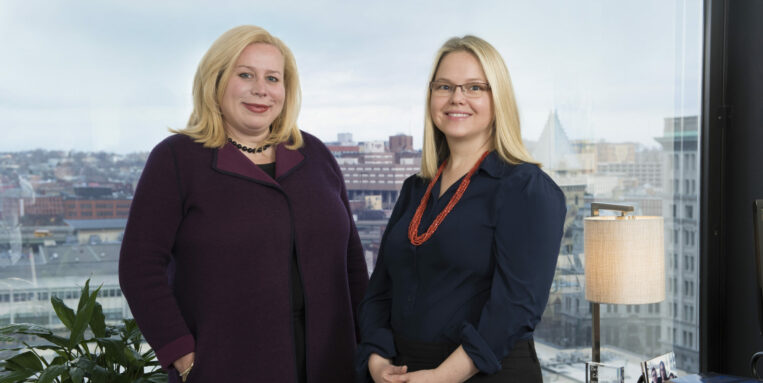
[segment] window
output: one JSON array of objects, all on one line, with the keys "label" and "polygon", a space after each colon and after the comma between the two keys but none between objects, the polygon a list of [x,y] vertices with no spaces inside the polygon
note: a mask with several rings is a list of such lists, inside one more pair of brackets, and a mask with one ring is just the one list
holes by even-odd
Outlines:
[{"label": "window", "polygon": [[[689,331],[685,323],[678,326],[680,305],[688,304],[688,315],[693,318],[697,297],[699,205],[696,201],[699,157],[690,149],[698,140],[703,2],[649,2],[636,6],[623,2],[574,2],[551,0],[551,4],[528,2],[519,13],[514,5],[496,0],[465,17],[457,10],[443,10],[438,20],[459,20],[448,27],[448,35],[478,34],[495,45],[508,63],[520,109],[523,135],[531,155],[539,160],[565,193],[569,211],[586,212],[591,201],[637,205],[642,214],[664,216],[667,291],[664,311],[659,303],[644,307],[608,305],[602,311],[603,333],[611,332],[603,346],[651,358],[678,341],[677,331]],[[64,205],[55,220],[105,221],[126,216],[147,152],[168,134],[166,127],[182,128],[188,120],[189,92],[176,84],[187,84],[201,57],[197,47],[206,47],[220,32],[219,27],[200,21],[192,34],[167,33],[163,21],[174,6],[128,5],[120,13],[153,17],[135,20],[153,33],[120,35],[108,32],[94,37],[80,29],[65,30],[53,11],[43,12],[19,1],[18,14],[0,27],[15,58],[0,75],[4,90],[14,95],[14,113],[0,113],[3,138],[0,143],[0,185],[22,191],[18,175],[34,187],[37,195],[60,195]],[[402,19],[379,10],[370,18],[346,0],[322,8],[327,22],[296,26],[295,20],[324,20],[294,6],[294,12],[273,12],[281,7],[263,10],[277,35],[309,28],[317,33],[292,33],[282,37],[297,55],[303,94],[300,126],[327,142],[337,140],[336,132],[353,132],[357,149],[335,149],[353,206],[365,206],[364,196],[381,195],[384,212],[388,215],[404,178],[419,171],[416,153],[390,153],[391,145],[377,145],[398,132],[411,132],[413,149],[421,148],[420,125],[424,109],[421,84],[429,75],[430,58],[443,41],[442,28],[422,10]],[[558,264],[557,287],[565,277],[576,281],[553,293],[565,316],[549,308],[534,335],[554,353],[589,345],[590,307],[584,296],[582,213],[571,219],[560,247],[571,262]],[[60,47],[55,45],[56,82],[34,74],[50,71],[38,58],[52,34],[62,35]],[[681,370],[698,371],[699,353],[676,351]],[[84,16],[113,14],[105,3],[86,8],[75,4],[70,11]],[[193,1],[181,11],[191,20],[207,20],[208,9]],[[101,71],[90,64],[106,57],[120,75],[101,82]],[[93,279],[116,276],[119,242],[98,244],[107,250],[114,269]],[[12,235],[0,224],[0,259],[9,259]],[[51,294],[76,300],[72,285],[51,287]],[[540,149],[546,137],[553,137],[562,148],[545,154]],[[0,312],[7,308],[13,296],[0,285]],[[64,101],[50,95],[38,100],[34,89],[50,89],[49,95],[73,94]],[[364,236],[365,250],[375,253],[379,239]],[[2,218],[8,218],[5,201],[12,198],[0,187]],[[625,335],[611,324],[636,326],[638,333]],[[339,42],[328,47],[316,46],[316,36]],[[25,227],[38,224],[17,214],[12,218]],[[39,246],[24,242],[21,247],[42,257]],[[67,239],[85,245],[89,236],[80,233]],[[52,100],[66,106],[66,116],[55,113]],[[103,290],[106,297],[121,297],[121,290]],[[90,264],[87,251],[79,255],[79,265]],[[379,227],[357,227],[365,233],[378,233]],[[536,33],[526,33],[528,25],[541,25]],[[37,147],[53,148],[43,154],[34,154]],[[34,25],[22,22],[33,17],[43,22]],[[396,29],[380,28],[395,19]],[[121,312],[108,312],[109,318],[120,319]],[[179,43],[165,50],[169,38]],[[55,247],[67,246],[62,235]],[[88,92],[66,92],[76,88]],[[394,101],[387,96],[394,89]]]}]

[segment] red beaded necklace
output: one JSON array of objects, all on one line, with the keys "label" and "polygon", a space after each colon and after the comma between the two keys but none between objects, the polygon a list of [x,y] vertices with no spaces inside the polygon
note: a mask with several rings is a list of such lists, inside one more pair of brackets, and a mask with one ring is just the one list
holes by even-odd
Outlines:
[{"label": "red beaded necklace", "polygon": [[408,237],[411,243],[415,246],[419,246],[428,240],[434,233],[445,218],[459,201],[469,185],[472,176],[489,153],[486,151],[464,178],[461,182],[457,190],[448,203],[431,224],[425,233],[418,235],[418,231],[424,211],[428,202],[433,187],[441,175],[447,163],[447,160],[442,163],[439,168],[435,177],[431,180],[410,224],[408,230]]}]

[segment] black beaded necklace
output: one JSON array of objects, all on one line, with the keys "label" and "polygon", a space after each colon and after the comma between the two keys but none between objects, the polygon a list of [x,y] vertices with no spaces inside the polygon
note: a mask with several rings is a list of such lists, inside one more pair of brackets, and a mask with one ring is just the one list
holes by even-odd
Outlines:
[{"label": "black beaded necklace", "polygon": [[252,153],[260,153],[268,149],[271,145],[272,144],[267,144],[262,146],[258,148],[250,148],[242,145],[233,140],[232,138],[228,137],[228,141],[240,150],[245,152]]}]

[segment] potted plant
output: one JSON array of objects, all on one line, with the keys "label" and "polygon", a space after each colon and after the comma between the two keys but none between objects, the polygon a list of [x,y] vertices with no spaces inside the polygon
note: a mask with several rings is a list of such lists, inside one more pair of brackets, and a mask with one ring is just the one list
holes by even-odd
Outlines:
[{"label": "potted plant", "polygon": [[[0,341],[13,341],[24,346],[6,350],[18,351],[16,355],[0,362],[0,383],[32,382],[47,383],[79,383],[84,382],[101,383],[152,383],[167,382],[167,375],[161,368],[152,349],[140,350],[144,338],[133,319],[124,320],[120,326],[106,326],[102,307],[96,300],[100,287],[91,292],[88,279],[82,289],[76,312],[68,306],[58,297],[52,297],[51,302],[58,317],[66,328],[66,334],[62,335],[40,326],[29,324],[13,324],[0,328]],[[47,344],[31,345],[25,341],[19,341],[18,337],[28,338],[30,336],[45,340]],[[52,356],[47,358],[41,355],[40,350]]]}]

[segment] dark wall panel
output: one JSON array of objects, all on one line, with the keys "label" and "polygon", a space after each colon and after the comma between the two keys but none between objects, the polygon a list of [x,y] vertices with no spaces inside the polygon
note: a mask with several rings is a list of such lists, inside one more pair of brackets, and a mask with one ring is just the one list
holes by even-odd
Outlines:
[{"label": "dark wall panel", "polygon": [[728,108],[729,114],[725,134],[725,145],[723,211],[725,226],[722,256],[721,285],[723,298],[721,302],[721,372],[737,375],[750,376],[749,360],[752,353],[763,350],[763,338],[760,334],[758,323],[752,219],[752,200],[763,197],[763,0],[726,0],[725,5],[726,18],[725,81],[724,103]]}]

